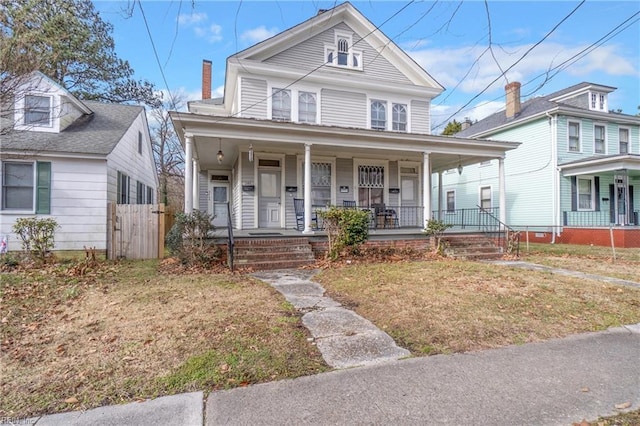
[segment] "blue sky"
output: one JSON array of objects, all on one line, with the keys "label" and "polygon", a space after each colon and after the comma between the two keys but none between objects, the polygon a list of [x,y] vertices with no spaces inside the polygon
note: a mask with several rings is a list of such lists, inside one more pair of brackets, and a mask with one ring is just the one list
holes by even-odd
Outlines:
[{"label": "blue sky", "polygon": [[[480,119],[504,106],[504,86],[507,82],[500,72],[519,62],[506,72],[508,81],[521,81],[523,99],[547,94],[583,81],[618,87],[609,97],[609,109],[622,109],[625,114],[637,114],[640,103],[640,1],[587,1],[583,3],[559,1],[488,1],[488,9],[483,1],[369,1],[351,1],[355,7],[412,57],[447,90],[432,102],[432,124],[441,124],[451,117],[461,120],[465,118]],[[200,0],[144,1],[136,4],[131,17],[123,12],[132,3],[116,1],[93,1],[104,20],[113,24],[116,50],[120,57],[130,62],[138,78],[148,79],[160,89],[182,93],[188,100],[201,98],[201,60],[206,59],[213,61],[213,90],[221,97],[226,57],[291,27],[340,2],[328,1],[206,1]],[[151,38],[147,31],[142,11],[150,29]],[[159,59],[159,65],[152,46],[152,40]]]}]

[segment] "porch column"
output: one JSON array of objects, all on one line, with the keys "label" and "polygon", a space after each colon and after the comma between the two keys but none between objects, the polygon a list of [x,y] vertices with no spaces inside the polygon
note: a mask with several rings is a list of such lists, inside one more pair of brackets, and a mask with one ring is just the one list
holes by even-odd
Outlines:
[{"label": "porch column", "polygon": [[312,206],[311,199],[311,144],[305,144],[304,176],[304,227],[303,234],[313,234],[311,227]]},{"label": "porch column", "polygon": [[443,184],[442,182],[443,174],[441,170],[439,173],[438,171],[438,201],[437,206],[438,210],[437,219],[440,220],[442,219],[441,215],[443,210],[442,206],[443,196]]},{"label": "porch column", "polygon": [[193,200],[193,205],[194,209],[200,209],[199,200],[199,162],[197,158],[193,158],[193,180],[192,184]]},{"label": "porch column", "polygon": [[499,204],[500,208],[499,213],[499,218],[502,223],[506,225],[506,199],[505,178],[504,161],[504,157],[501,157],[498,159],[499,163]]},{"label": "porch column", "polygon": [[185,132],[185,165],[184,188],[184,212],[189,215],[193,210],[193,192],[192,188],[193,182],[193,135]]},{"label": "porch column", "polygon": [[431,171],[430,154],[424,151],[423,156],[423,216],[424,220],[423,227],[426,227],[426,222],[431,219],[431,198],[432,194],[431,189]]}]

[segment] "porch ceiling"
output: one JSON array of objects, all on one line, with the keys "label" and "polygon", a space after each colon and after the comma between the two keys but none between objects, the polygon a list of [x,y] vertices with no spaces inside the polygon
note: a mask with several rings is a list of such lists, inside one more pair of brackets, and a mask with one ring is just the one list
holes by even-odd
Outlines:
[{"label": "porch ceiling", "polygon": [[[376,131],[372,130],[282,122],[242,118],[220,117],[186,113],[170,112],[175,129],[184,129],[177,132],[184,148],[184,133],[191,133],[194,137],[194,150],[198,158],[202,169],[230,168],[240,152],[248,150],[249,144],[258,152],[303,155],[305,143],[311,144],[312,156],[339,156],[344,158],[357,157],[413,161],[422,161],[422,153],[429,153],[433,172],[443,171],[484,161],[494,158],[503,157],[506,151],[516,148],[520,143],[461,138],[447,136]],[[222,164],[217,163],[216,154],[220,148],[225,155]]]}]

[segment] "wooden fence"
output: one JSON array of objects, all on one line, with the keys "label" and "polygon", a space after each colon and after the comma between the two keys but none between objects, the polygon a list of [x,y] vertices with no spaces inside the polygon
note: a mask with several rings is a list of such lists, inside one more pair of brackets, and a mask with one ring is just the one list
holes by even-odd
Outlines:
[{"label": "wooden fence", "polygon": [[165,233],[164,216],[164,204],[142,204],[128,205],[109,203],[108,208],[108,229],[107,254],[109,259],[141,259],[162,258],[164,251],[164,237]]}]

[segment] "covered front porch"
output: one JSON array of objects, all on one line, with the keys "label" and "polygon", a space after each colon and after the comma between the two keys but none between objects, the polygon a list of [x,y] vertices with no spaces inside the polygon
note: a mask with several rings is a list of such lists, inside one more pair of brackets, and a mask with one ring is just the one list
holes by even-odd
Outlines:
[{"label": "covered front porch", "polygon": [[[217,117],[187,113],[171,113],[175,128],[184,130],[180,137],[185,149],[185,213],[197,208],[215,216],[213,225],[224,226],[230,223],[235,232],[274,232],[291,231],[311,235],[321,228],[314,219],[318,210],[332,206],[370,209],[373,218],[371,230],[376,232],[391,229],[423,229],[426,221],[434,216],[433,211],[442,211],[441,178],[435,186],[431,181],[434,175],[492,159],[498,159],[500,172],[499,187],[499,216],[504,223],[505,204],[504,153],[517,147],[517,143],[468,139],[442,136],[313,125],[241,118]],[[226,218],[226,203],[231,205],[231,221]],[[302,200],[301,208],[296,209],[295,199]],[[302,210],[301,226],[296,217]],[[392,219],[380,218],[380,212]]]}]

